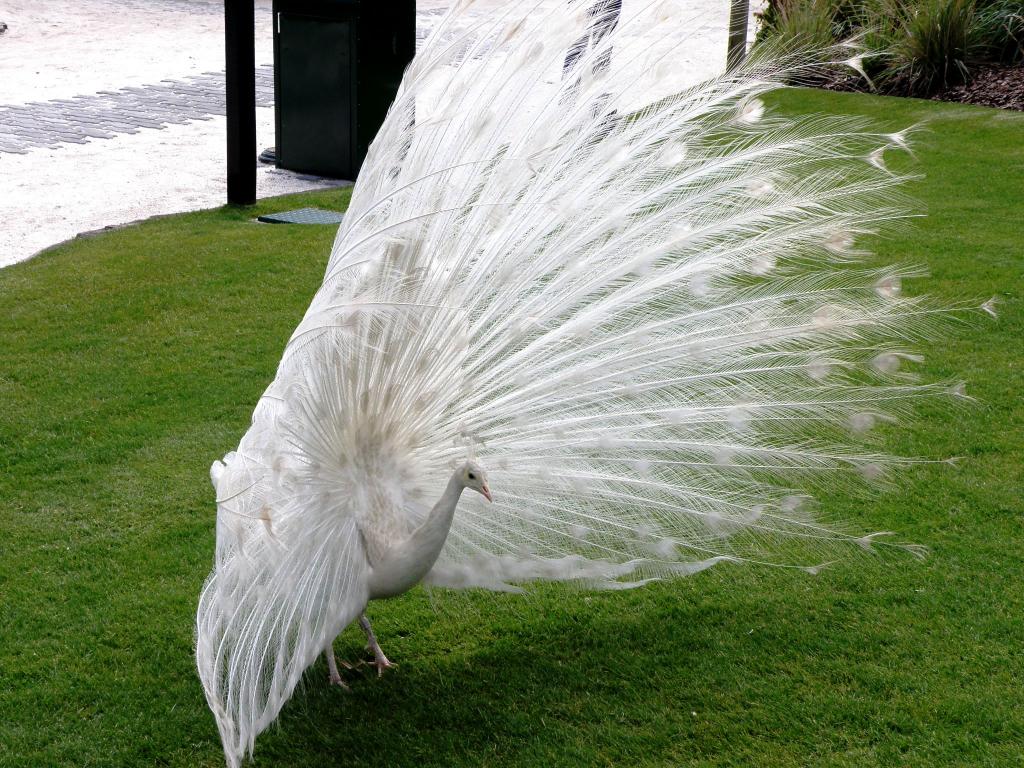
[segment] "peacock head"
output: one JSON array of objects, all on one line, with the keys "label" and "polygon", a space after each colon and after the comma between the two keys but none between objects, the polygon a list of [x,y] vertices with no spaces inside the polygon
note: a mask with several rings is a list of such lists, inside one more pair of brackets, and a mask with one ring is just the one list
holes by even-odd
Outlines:
[{"label": "peacock head", "polygon": [[479,465],[472,461],[468,461],[461,470],[460,475],[460,479],[463,487],[474,490],[484,496],[488,501],[492,501],[492,497],[487,482],[487,476],[485,470]]}]

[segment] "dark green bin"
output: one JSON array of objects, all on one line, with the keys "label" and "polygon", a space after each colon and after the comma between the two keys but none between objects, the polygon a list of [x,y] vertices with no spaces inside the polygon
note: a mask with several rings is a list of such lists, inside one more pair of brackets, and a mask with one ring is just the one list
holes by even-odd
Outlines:
[{"label": "dark green bin", "polygon": [[274,28],[276,163],[279,168],[336,178],[355,179],[369,146],[377,132],[398,89],[402,74],[415,53],[415,0],[273,0]]}]

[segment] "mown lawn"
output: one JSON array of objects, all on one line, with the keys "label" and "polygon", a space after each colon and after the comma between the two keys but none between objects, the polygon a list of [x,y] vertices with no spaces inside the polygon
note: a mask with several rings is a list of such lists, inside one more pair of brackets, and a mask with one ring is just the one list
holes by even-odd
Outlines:
[{"label": "mown lawn", "polygon": [[[1024,560],[1022,442],[1024,235],[1024,115],[916,101],[797,90],[774,99],[787,111],[863,112],[891,130],[925,119],[928,129],[917,137],[917,168],[926,176],[910,189],[930,212],[901,235],[875,243],[879,260],[927,264],[932,274],[906,287],[954,302],[1000,296],[1000,320],[972,314],[927,345],[926,378],[967,380],[978,405],[957,412],[935,407],[889,439],[893,451],[935,458],[963,456],[958,469],[931,464],[907,473],[893,493],[825,498],[823,509],[869,530],[896,530],[933,550],[927,561],[852,559],[817,576],[728,566],[633,592],[589,595],[547,587],[525,597],[416,592],[371,609],[378,635],[399,670],[380,679],[358,678],[349,694],[327,686],[322,662],[315,666],[275,727],[256,742],[258,766],[876,766],[1010,766],[1024,762]],[[289,336],[321,278],[333,235],[332,228],[256,225],[251,212],[228,208],[155,220],[68,244],[0,273],[0,761],[5,768],[51,766],[219,766],[223,756],[193,667],[192,626],[197,594],[212,562],[214,518],[208,465],[236,444]],[[348,193],[334,191],[259,204],[258,212],[308,204],[342,208]],[[351,629],[336,646],[343,657],[359,655],[362,638]]]}]

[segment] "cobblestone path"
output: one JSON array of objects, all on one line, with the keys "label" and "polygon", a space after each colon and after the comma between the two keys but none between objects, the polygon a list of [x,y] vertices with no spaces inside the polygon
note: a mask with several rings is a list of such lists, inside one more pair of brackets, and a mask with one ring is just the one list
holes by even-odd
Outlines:
[{"label": "cobblestone path", "polygon": [[[225,115],[225,76],[223,72],[208,72],[200,75],[178,79],[167,79],[152,85],[127,87],[50,101],[0,105],[0,153],[27,154],[29,150],[39,148],[57,148],[64,144],[83,144],[92,139],[109,139],[118,135],[138,133],[141,128],[161,128]],[[266,64],[256,67],[256,107],[273,107],[273,65]],[[444,11],[430,10],[417,13],[417,45],[421,44]]]},{"label": "cobblestone path", "polygon": [[[162,128],[171,124],[182,124],[195,120],[208,120],[215,116],[225,114],[225,76],[223,72],[204,74],[179,80],[164,80],[157,84],[138,87],[128,87],[65,99],[0,106],[0,152],[24,154],[30,149],[42,147],[56,148],[65,143],[85,143],[90,139],[109,139],[117,135],[137,133],[141,128]],[[256,68],[256,105],[266,107],[273,106],[273,67],[268,64]]]}]

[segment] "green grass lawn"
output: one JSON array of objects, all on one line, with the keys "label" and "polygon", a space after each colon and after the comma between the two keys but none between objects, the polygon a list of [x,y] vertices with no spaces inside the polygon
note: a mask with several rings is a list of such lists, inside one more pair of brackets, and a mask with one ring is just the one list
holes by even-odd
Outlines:
[{"label": "green grass lawn", "polygon": [[[893,130],[926,119],[928,128],[917,140],[918,169],[926,176],[909,190],[930,212],[900,236],[876,242],[879,262],[926,263],[932,274],[906,287],[951,302],[1001,297],[999,321],[973,315],[924,347],[928,379],[965,378],[979,405],[954,412],[936,406],[890,438],[892,451],[935,458],[964,456],[958,469],[932,464],[907,473],[893,493],[823,499],[824,511],[869,530],[893,530],[933,550],[927,561],[851,559],[815,576],[732,566],[626,593],[585,594],[547,586],[525,597],[416,591],[370,610],[383,647],[401,668],[381,679],[358,678],[349,694],[328,686],[322,661],[313,667],[276,726],[257,740],[257,766],[922,766],[1010,766],[1024,762],[1024,540],[1021,523],[1024,332],[1024,114],[858,95],[796,91],[774,99],[787,111],[863,113]],[[3,768],[51,766],[222,766],[220,744],[193,666],[192,632],[197,595],[212,563],[215,512],[208,465],[235,446],[288,338],[322,277],[334,228],[257,225],[254,210],[223,209],[154,220],[65,245],[0,273],[0,761]],[[347,192],[331,191],[288,199],[287,204],[344,208]],[[361,654],[361,635],[350,629],[336,645],[342,658]],[[261,213],[286,206],[276,200],[255,207]]]}]

